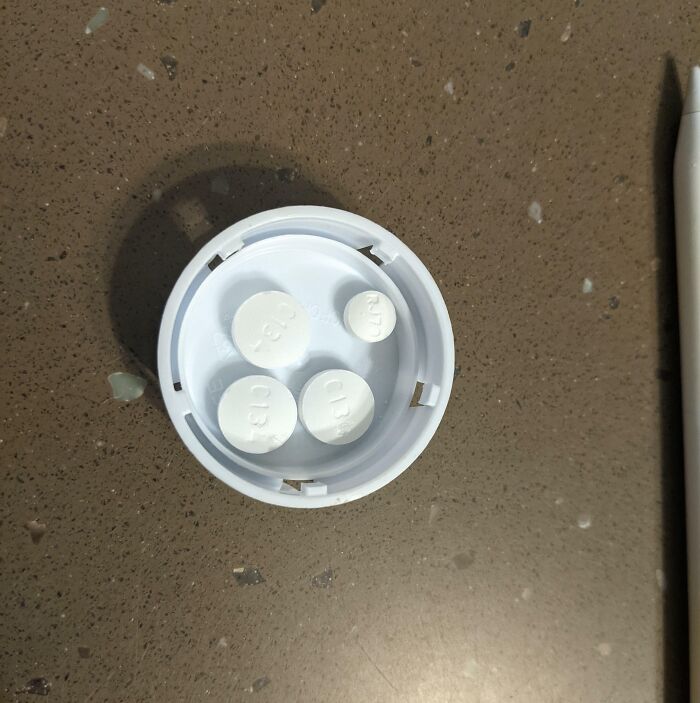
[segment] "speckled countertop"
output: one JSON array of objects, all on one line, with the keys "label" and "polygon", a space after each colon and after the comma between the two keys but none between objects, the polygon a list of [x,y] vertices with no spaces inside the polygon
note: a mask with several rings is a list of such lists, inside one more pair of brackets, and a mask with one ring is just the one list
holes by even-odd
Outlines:
[{"label": "speckled countertop", "polygon": [[[669,171],[683,79],[698,50],[698,11],[692,2],[340,2],[117,2],[104,25],[88,36],[83,28],[99,6],[74,0],[64,3],[14,2],[1,7],[0,195],[3,357],[1,433],[0,688],[3,700],[98,701],[424,701],[627,702],[684,700],[686,663],[676,324]],[[332,204],[361,213],[392,230],[420,256],[439,283],[453,320],[458,358],[453,397],[437,436],[413,467],[381,492],[347,506],[311,512],[280,509],[244,498],[209,476],[182,447],[164,411],[152,373],[158,317],[166,294],[183,265],[208,237],[246,214],[288,203]],[[115,370],[140,374],[149,380],[144,396],[128,404],[113,400],[107,378]],[[541,224],[527,215],[534,201],[542,204]],[[259,570],[248,579],[233,572],[242,564]],[[155,72],[153,81],[135,69],[139,63]]]}]

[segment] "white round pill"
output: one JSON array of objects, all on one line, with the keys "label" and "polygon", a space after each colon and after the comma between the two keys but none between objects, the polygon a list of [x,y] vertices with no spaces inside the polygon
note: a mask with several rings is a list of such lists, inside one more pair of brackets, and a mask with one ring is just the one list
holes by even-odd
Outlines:
[{"label": "white round pill", "polygon": [[365,342],[378,342],[387,338],[393,332],[396,322],[396,315],[395,308],[391,300],[383,293],[376,291],[366,291],[353,296],[345,307],[344,316],[344,322],[347,330]]},{"label": "white round pill", "polygon": [[364,379],[352,372],[345,370],[326,370],[315,375],[306,383],[301,392],[299,400],[299,414],[303,424],[310,434],[322,442],[333,445],[342,445],[355,441],[365,433],[371,424],[374,414],[374,397],[371,389]]},{"label": "white round pill", "polygon": [[274,378],[262,375],[254,375],[238,379],[224,391],[218,406],[218,420],[220,428],[226,440],[239,450],[254,454],[261,454],[275,450],[287,441],[294,430],[297,419],[297,407],[293,396],[284,384]]},{"label": "white round pill", "polygon": [[310,338],[310,322],[307,312],[291,295],[278,291],[266,291],[254,295],[245,301],[235,313],[232,324],[232,335],[234,343],[246,360],[255,365],[265,369],[279,368],[293,363],[303,356],[308,346]]}]

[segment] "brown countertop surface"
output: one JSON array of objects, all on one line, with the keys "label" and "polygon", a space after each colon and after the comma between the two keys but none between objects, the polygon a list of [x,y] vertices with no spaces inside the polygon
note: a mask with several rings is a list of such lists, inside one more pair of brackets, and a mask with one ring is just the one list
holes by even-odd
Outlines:
[{"label": "brown countertop surface", "polygon": [[[684,701],[687,679],[677,328],[670,171],[683,82],[698,53],[698,14],[694,2],[382,2],[327,0],[115,3],[105,24],[86,36],[83,28],[99,6],[74,0],[64,3],[15,2],[1,6],[0,176],[3,361],[1,369],[0,688],[2,700],[97,701],[596,702]],[[412,468],[378,493],[342,507],[312,511],[285,510],[244,498],[209,475],[185,450],[166,415],[153,374],[158,320],[165,297],[182,267],[205,240],[244,215],[292,202],[334,205],[363,214],[392,230],[420,256],[437,281],[453,318],[457,363],[452,399],[436,437]],[[145,395],[129,403],[114,400],[106,377],[119,370],[148,379]],[[242,564],[258,569],[265,581],[245,586],[233,574]],[[541,224],[527,215],[533,201],[542,204]],[[140,63],[155,72],[151,81],[135,69]]]}]

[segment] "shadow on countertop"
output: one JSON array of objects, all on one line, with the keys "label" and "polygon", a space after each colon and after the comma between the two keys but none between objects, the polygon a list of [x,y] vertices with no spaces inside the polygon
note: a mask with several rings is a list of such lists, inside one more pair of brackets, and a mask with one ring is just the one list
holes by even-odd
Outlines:
[{"label": "shadow on countertop", "polygon": [[689,668],[686,551],[684,496],[680,352],[673,198],[673,166],[675,146],[682,109],[682,94],[676,66],[673,58],[667,55],[660,92],[660,101],[654,137],[653,168],[656,224],[655,245],[659,266],[657,275],[658,363],[657,376],[660,390],[661,442],[662,459],[661,480],[663,544],[663,567],[666,580],[666,589],[663,595],[663,700],[667,703],[684,703],[689,700]]},{"label": "shadow on countertop", "polygon": [[140,372],[157,377],[157,340],[161,315],[168,296],[179,275],[196,252],[214,236],[230,225],[257,212],[289,205],[318,205],[343,208],[341,201],[306,178],[301,169],[282,156],[249,145],[220,144],[200,147],[167,160],[137,188],[115,221],[112,241],[116,243],[109,292],[110,313],[115,334],[120,344],[132,357]]}]

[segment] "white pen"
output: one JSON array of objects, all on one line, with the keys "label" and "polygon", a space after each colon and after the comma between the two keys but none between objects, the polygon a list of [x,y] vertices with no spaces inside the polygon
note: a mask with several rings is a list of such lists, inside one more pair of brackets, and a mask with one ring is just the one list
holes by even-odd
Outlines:
[{"label": "white pen", "polygon": [[674,162],[674,189],[681,357],[684,442],[689,615],[690,701],[700,703],[700,66],[695,66],[691,70],[680,126]]}]

